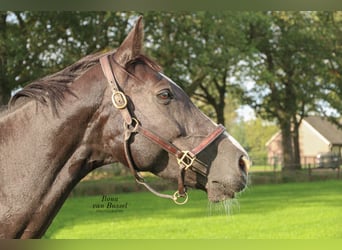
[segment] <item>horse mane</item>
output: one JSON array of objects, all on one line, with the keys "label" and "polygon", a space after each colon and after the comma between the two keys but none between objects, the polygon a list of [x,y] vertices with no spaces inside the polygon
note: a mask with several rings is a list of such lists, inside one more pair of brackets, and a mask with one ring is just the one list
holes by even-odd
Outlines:
[{"label": "horse mane", "polygon": [[98,53],[90,55],[84,57],[75,63],[67,67],[56,73],[46,76],[27,85],[23,89],[19,91],[11,98],[9,103],[9,107],[15,106],[16,102],[24,97],[29,100],[33,99],[45,105],[50,104],[54,113],[57,113],[57,106],[61,104],[61,103],[64,98],[64,94],[67,93],[74,95],[70,90],[69,85],[94,65],[99,62],[99,58],[106,54],[102,53]]},{"label": "horse mane", "polygon": [[[11,99],[9,103],[9,107],[13,107],[19,99],[24,99],[28,100],[33,99],[45,105],[51,105],[53,113],[57,115],[57,106],[61,104],[64,98],[64,94],[66,93],[76,96],[70,89],[70,84],[73,82],[93,66],[98,63],[100,58],[103,56],[114,53],[112,51],[105,53],[96,53],[84,57],[75,63],[67,67],[56,73],[44,77],[27,85],[21,90],[16,93]],[[137,64],[145,64],[158,72],[162,68],[158,65],[154,61],[143,55],[139,55],[126,63],[125,67],[127,71],[132,71]]]}]

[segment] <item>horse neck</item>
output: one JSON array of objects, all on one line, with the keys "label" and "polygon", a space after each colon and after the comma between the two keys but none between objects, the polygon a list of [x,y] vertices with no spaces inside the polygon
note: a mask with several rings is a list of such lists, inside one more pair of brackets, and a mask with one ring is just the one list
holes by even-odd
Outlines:
[{"label": "horse neck", "polygon": [[88,147],[86,142],[90,129],[94,130],[98,123],[98,118],[94,117],[102,101],[106,86],[91,73],[91,82],[86,82],[83,76],[71,85],[74,96],[66,94],[63,104],[58,111],[58,117],[53,115],[50,108],[32,100],[1,118],[0,123],[0,152],[0,237],[38,237],[42,235],[72,189],[82,177],[98,165],[102,164],[105,159],[97,159],[97,165],[89,164],[89,159],[93,156],[92,148]]},{"label": "horse neck", "polygon": [[71,86],[72,95],[66,93],[57,115],[52,112],[50,107],[32,100],[18,107],[14,107],[14,111],[10,111],[0,119],[0,145],[2,154],[0,159],[1,167],[6,162],[10,165],[14,165],[23,170],[30,168],[31,162],[34,167],[30,170],[44,171],[47,169],[51,170],[63,166],[71,155],[81,144],[92,117],[101,104],[104,92],[103,84],[96,84],[99,82],[86,82],[86,76],[74,82]]}]

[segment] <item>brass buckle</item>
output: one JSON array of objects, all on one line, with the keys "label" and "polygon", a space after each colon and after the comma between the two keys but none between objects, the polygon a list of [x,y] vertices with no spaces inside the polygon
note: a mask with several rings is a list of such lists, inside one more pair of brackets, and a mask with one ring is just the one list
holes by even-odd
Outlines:
[{"label": "brass buckle", "polygon": [[180,168],[184,168],[186,170],[194,164],[192,163],[196,160],[196,156],[192,156],[190,153],[190,151],[182,151],[182,153],[183,153],[181,157],[177,158],[178,166],[179,164]]},{"label": "brass buckle", "polygon": [[127,105],[127,99],[124,93],[120,91],[114,90],[112,96],[112,102],[114,106],[118,109],[124,109]]}]

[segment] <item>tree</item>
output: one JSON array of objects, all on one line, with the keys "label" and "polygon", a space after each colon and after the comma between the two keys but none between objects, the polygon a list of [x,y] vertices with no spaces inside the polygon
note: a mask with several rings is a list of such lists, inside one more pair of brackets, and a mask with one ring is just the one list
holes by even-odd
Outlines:
[{"label": "tree", "polygon": [[322,23],[321,28],[321,43],[325,45],[327,59],[326,60],[326,65],[324,77],[327,81],[326,80],[324,91],[322,91],[322,100],[324,100],[324,105],[329,107],[328,111],[323,109],[319,111],[328,117],[330,121],[334,122],[338,126],[342,127],[340,117],[342,113],[342,43],[342,11],[337,11],[333,12],[329,11],[330,12],[319,12],[317,15],[319,19]]},{"label": "tree", "polygon": [[206,12],[196,12],[188,13],[150,12],[145,14],[146,25],[148,34],[147,38],[150,43],[149,51],[152,56],[158,59],[161,65],[167,65],[165,72],[184,88],[186,92],[196,100],[200,104],[209,105],[213,110],[206,113],[213,113],[219,123],[225,124],[225,109],[227,105],[227,100],[232,100],[230,104],[235,105],[236,99],[241,97],[242,93],[240,86],[231,82],[231,78],[234,72],[234,67],[241,58],[240,50],[245,44],[242,34],[239,28],[239,13],[225,12],[214,13]]},{"label": "tree", "polygon": [[115,12],[7,12],[0,12],[0,105],[6,103],[10,97],[11,92],[15,87],[24,85],[35,79],[57,71],[63,68],[84,56],[107,48],[115,48],[122,42],[130,25],[129,21],[133,13]]},{"label": "tree", "polygon": [[[185,89],[188,94],[204,109],[221,123],[226,123],[227,111],[237,106],[236,96],[241,97],[242,91],[238,85],[231,83],[230,79],[233,74],[233,67],[239,59],[239,51],[238,47],[245,43],[241,41],[243,37],[238,27],[238,14],[229,12],[219,13],[200,12],[188,13],[147,12],[145,16],[146,38],[148,46],[146,50],[163,65],[165,65],[166,74],[170,76]],[[0,104],[5,104],[10,97],[11,91],[18,86],[23,86],[31,81],[61,69],[85,55],[101,50],[118,46],[132,22],[129,21],[138,14],[122,12],[1,12],[0,53],[0,78],[1,82],[0,93]],[[228,103],[229,109],[225,110]]]},{"label": "tree", "polygon": [[321,24],[316,17],[316,13],[308,12],[270,12],[266,13],[258,13],[249,17],[249,26],[245,31],[253,49],[249,59],[249,73],[253,76],[256,83],[250,94],[247,95],[247,99],[261,117],[271,120],[275,118],[282,132],[283,164],[284,170],[291,170],[300,168],[300,155],[298,129],[302,119],[312,111],[316,111],[320,99],[323,86],[322,73],[321,71],[324,67],[324,55],[325,49],[321,42],[319,28]]},{"label": "tree", "polygon": [[6,12],[0,12],[0,105],[7,103],[10,97],[12,89],[17,86],[17,75],[20,74],[23,68],[21,65],[25,62],[23,58],[24,58],[27,53],[27,50],[25,40],[25,31],[20,29],[24,27],[20,18],[13,21],[16,17],[20,17],[20,14],[16,12],[12,13]]}]

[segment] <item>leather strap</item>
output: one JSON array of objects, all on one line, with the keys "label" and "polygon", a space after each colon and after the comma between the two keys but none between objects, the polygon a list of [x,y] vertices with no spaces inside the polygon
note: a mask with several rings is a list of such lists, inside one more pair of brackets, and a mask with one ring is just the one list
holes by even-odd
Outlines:
[{"label": "leather strap", "polygon": [[215,140],[225,131],[225,127],[223,125],[219,124],[215,127],[217,128],[210,134],[197,146],[193,149],[191,151],[194,155],[198,155],[201,152],[209,145]]},{"label": "leather strap", "polygon": [[[184,152],[174,145],[167,140],[151,131],[151,130],[144,128],[139,125],[137,129],[137,132],[156,144],[160,146],[162,148],[169,153],[173,155],[177,158],[181,157]],[[189,151],[190,155],[190,156],[194,157],[196,156],[221,135],[225,130],[225,128],[220,124],[216,126],[215,130],[202,140],[198,146],[197,146],[193,149]],[[200,162],[198,163],[202,164],[204,163]],[[194,161],[198,161],[197,159]]]},{"label": "leather strap", "polygon": [[176,146],[160,136],[156,135],[155,133],[148,129],[147,129],[140,126],[138,128],[138,132],[145,137],[154,143],[158,145],[166,151],[171,154],[177,157],[178,157],[181,155],[182,151],[177,147]]},{"label": "leather strap", "polygon": [[[121,90],[117,80],[114,73],[112,69],[110,59],[109,61],[110,55],[102,57],[101,56],[100,61],[101,67],[106,78],[111,88],[113,93],[112,97],[112,101],[114,106],[117,107],[117,102],[126,102],[126,105],[122,108],[116,108],[120,111],[123,118],[126,124],[131,125],[132,123],[132,118],[130,113],[128,109],[127,108],[127,99],[123,92]],[[119,100],[121,99],[126,99],[124,100]],[[120,97],[121,95],[121,98],[117,98]]]}]

